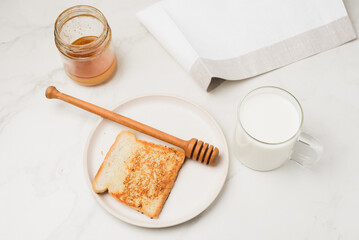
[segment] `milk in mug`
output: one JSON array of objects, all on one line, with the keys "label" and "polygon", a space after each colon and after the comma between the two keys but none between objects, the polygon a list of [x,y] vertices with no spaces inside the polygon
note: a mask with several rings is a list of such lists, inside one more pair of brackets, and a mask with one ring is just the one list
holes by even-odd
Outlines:
[{"label": "milk in mug", "polygon": [[299,135],[302,122],[302,111],[298,102],[290,93],[278,88],[260,88],[248,94],[239,106],[238,113],[238,118],[235,135],[235,153],[238,159],[246,166],[253,169],[263,171],[271,170],[281,166],[284,162],[290,158],[294,145],[297,141]]}]

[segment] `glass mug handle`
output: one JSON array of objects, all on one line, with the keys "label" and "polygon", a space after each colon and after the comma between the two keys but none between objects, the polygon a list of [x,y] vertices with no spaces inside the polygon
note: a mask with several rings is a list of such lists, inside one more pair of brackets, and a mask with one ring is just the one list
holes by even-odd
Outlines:
[{"label": "glass mug handle", "polygon": [[311,136],[305,133],[301,133],[293,149],[292,155],[291,155],[290,159],[295,161],[299,164],[303,166],[310,166],[314,164],[321,156],[323,149],[322,145],[315,139]]}]

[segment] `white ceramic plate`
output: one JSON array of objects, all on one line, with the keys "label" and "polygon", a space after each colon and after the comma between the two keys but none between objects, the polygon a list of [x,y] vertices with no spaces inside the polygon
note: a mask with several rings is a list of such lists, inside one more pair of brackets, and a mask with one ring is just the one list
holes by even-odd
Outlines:
[{"label": "white ceramic plate", "polygon": [[[101,194],[94,193],[92,189],[92,182],[107,152],[114,141],[119,132],[129,129],[106,119],[100,120],[89,137],[84,154],[84,167],[86,180],[98,203],[114,216],[128,223],[139,226],[153,228],[167,227],[179,224],[192,219],[206,209],[215,199],[222,189],[227,175],[229,162],[228,149],[225,137],[215,120],[202,108],[186,100],[177,97],[164,95],[149,95],[135,98],[127,101],[116,107],[113,111],[183,139],[188,140],[194,137],[218,147],[219,151],[219,157],[214,166],[207,166],[187,158],[179,173],[178,177],[158,219],[151,219],[145,215],[119,202],[107,193]],[[172,146],[169,144],[133,130],[139,139]]]}]

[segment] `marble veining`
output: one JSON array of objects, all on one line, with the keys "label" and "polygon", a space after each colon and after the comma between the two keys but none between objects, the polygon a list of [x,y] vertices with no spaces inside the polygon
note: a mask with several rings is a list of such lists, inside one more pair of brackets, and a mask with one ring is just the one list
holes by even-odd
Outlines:
[{"label": "marble veining", "polygon": [[[114,238],[131,239],[313,239],[359,239],[357,220],[359,213],[359,163],[358,159],[359,113],[359,56],[359,45],[358,40],[260,76],[240,82],[226,82],[210,93],[205,92],[171,57],[134,17],[136,12],[154,3],[154,0],[122,1],[107,0],[85,2],[98,8],[106,15],[113,32],[113,39],[119,62],[115,76],[111,81],[96,87],[83,87],[71,81],[64,72],[61,60],[53,40],[53,24],[59,13],[70,6],[84,3],[80,1],[71,2],[38,0],[34,1],[0,1],[0,162],[0,239],[110,239]],[[112,108],[125,99],[143,94],[159,93],[174,94],[188,99],[202,106],[215,117],[225,134],[230,150],[230,167],[226,183],[221,193],[211,206],[196,218],[178,226],[162,229],[148,229],[132,226],[113,217],[97,204],[85,182],[82,163],[84,147],[88,137],[99,117],[58,101],[47,100],[43,94],[48,85],[54,85],[60,90],[107,108]],[[249,90],[262,85],[275,85],[286,89],[295,94],[304,107],[304,130],[317,138],[324,146],[323,158],[309,170],[290,161],[278,170],[265,173],[253,171],[241,165],[234,155],[232,149],[237,104]],[[357,32],[359,28],[359,1],[345,0],[345,4]]]}]

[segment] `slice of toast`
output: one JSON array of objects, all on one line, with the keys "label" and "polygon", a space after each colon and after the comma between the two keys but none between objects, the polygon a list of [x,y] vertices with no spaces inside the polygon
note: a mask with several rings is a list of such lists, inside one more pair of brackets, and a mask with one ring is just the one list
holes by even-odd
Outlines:
[{"label": "slice of toast", "polygon": [[130,131],[123,131],[117,137],[107,154],[93,181],[93,188],[96,193],[102,193],[107,190],[115,199],[143,213],[152,218],[158,218],[165,202],[173,186],[185,158],[185,154],[182,150],[148,142],[140,140]]}]

